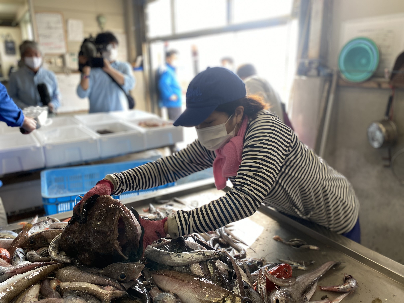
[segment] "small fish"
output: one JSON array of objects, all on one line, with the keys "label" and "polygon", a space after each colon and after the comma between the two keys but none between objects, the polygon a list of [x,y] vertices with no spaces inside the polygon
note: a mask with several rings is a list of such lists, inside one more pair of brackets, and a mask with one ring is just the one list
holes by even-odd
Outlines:
[{"label": "small fish", "polygon": [[55,237],[62,233],[64,231],[61,229],[47,229],[49,230],[45,230],[37,232],[31,235],[23,242],[20,245],[21,248],[32,250],[36,250],[40,248],[49,246],[49,245]]},{"label": "small fish", "polygon": [[16,238],[13,240],[8,249],[10,255],[13,255],[16,249],[21,246],[22,243],[25,242],[29,235],[29,231],[32,227],[32,224],[28,223],[29,224],[26,224]]},{"label": "small fish", "polygon": [[31,224],[33,224],[32,228],[29,231],[29,235],[31,235],[35,233],[40,232],[49,228],[51,224],[55,223],[56,222],[60,222],[58,219],[50,217],[46,217],[46,218],[36,223],[35,224],[31,222]]},{"label": "small fish", "polygon": [[225,232],[225,231],[224,227],[220,228],[219,229],[220,237],[224,240],[232,247],[239,252],[233,257],[243,259],[246,257],[246,252],[244,248],[236,244]]},{"label": "small fish", "polygon": [[31,286],[20,295],[18,297],[15,302],[16,303],[26,303],[37,302],[38,300],[40,289],[40,284],[34,284],[36,285]]},{"label": "small fish", "polygon": [[53,260],[63,263],[71,263],[71,259],[64,254],[60,252],[59,251],[59,244],[62,234],[60,234],[54,238],[50,244],[48,249],[49,251],[50,256],[52,259]]},{"label": "small fish", "polygon": [[83,269],[85,271],[98,274],[103,275],[116,280],[122,283],[124,283],[137,280],[141,274],[142,271],[145,266],[141,263],[134,262],[132,263],[114,263],[102,269]]},{"label": "small fish", "polygon": [[296,239],[291,239],[288,241],[283,240],[282,238],[276,235],[276,236],[273,237],[274,240],[285,244],[289,246],[291,246],[295,248],[309,249],[314,250],[319,250],[319,247],[313,245],[309,245],[303,240],[295,238]]},{"label": "small fish", "polygon": [[96,297],[104,302],[109,302],[114,299],[120,298],[126,295],[126,291],[117,290],[113,289],[107,290],[99,286],[90,283],[82,282],[61,282],[59,286],[62,293],[69,291],[76,291],[85,292]]},{"label": "small fish", "polygon": [[33,250],[27,252],[26,257],[29,262],[47,262],[52,260],[49,256],[47,257],[42,256],[35,251]]},{"label": "small fish", "polygon": [[336,286],[322,287],[320,285],[320,289],[324,291],[339,292],[343,292],[343,293],[355,291],[358,286],[357,283],[356,279],[355,279],[350,275],[344,275],[344,284]]},{"label": "small fish", "polygon": [[24,250],[21,248],[17,248],[12,258],[12,263],[10,263],[14,266],[17,266],[21,264],[28,263],[29,263],[26,259],[26,255]]},{"label": "small fish", "polygon": [[28,287],[37,283],[47,277],[51,273],[57,269],[62,265],[59,264],[54,264],[45,266],[20,274],[16,275],[5,281],[0,284],[0,302],[9,302]]},{"label": "small fish", "polygon": [[68,222],[54,222],[56,223],[52,223],[49,227],[49,229],[64,229],[68,224]]},{"label": "small fish", "polygon": [[54,264],[54,262],[42,262],[32,263],[29,262],[21,264],[14,266],[0,267],[0,282],[3,282],[12,277],[19,274],[23,274],[24,273],[32,270],[38,268],[48,265]]}]

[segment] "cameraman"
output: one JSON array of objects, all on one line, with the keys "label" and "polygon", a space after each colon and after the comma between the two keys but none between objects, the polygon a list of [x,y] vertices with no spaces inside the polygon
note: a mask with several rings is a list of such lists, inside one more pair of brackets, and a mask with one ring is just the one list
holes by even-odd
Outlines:
[{"label": "cameraman", "polygon": [[117,61],[118,49],[118,39],[110,32],[105,32],[97,35],[95,42],[96,46],[101,50],[101,54],[104,59],[102,68],[90,68],[88,61],[91,58],[85,58],[79,55],[79,61],[87,61],[86,65],[82,69],[82,76],[81,81],[77,88],[77,93],[80,98],[84,98],[88,97],[90,102],[90,113],[128,110],[128,101],[126,96],[118,84],[119,84],[127,94],[134,86],[135,80],[132,73],[132,69],[129,63]]}]

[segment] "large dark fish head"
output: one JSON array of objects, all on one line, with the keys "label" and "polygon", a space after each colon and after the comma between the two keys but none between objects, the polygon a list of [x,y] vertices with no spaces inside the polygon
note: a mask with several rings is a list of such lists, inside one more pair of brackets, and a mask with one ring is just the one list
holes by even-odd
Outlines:
[{"label": "large dark fish head", "polygon": [[138,221],[129,209],[117,200],[109,196],[94,196],[89,199],[76,205],[73,211],[73,216],[64,230],[59,243],[59,249],[65,252],[67,256],[78,260],[82,265],[97,267],[103,267],[116,262],[134,262],[140,259],[142,252],[142,246],[139,242],[141,237],[141,227]]}]

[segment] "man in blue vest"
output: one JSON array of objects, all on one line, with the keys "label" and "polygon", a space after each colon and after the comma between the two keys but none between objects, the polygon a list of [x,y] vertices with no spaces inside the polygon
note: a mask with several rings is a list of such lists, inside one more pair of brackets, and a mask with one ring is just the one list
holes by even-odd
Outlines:
[{"label": "man in blue vest", "polygon": [[180,85],[178,81],[176,73],[177,51],[171,50],[166,52],[166,65],[164,69],[160,73],[158,81],[158,86],[160,98],[159,103],[161,107],[167,107],[168,116],[169,120],[175,120],[179,117],[182,112],[182,102],[181,98],[182,92]]}]

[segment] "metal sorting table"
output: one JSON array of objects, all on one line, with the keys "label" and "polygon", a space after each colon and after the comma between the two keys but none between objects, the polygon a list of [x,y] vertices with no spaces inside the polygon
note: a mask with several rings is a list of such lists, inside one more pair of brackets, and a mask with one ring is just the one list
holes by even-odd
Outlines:
[{"label": "metal sorting table", "polygon": [[[235,233],[238,228],[242,228],[244,233],[253,243],[247,250],[247,257],[263,258],[269,262],[278,262],[278,258],[299,261],[315,260],[314,264],[308,267],[310,271],[328,261],[335,261],[342,262],[339,266],[325,274],[319,281],[319,285],[328,286],[342,284],[344,274],[350,274],[357,280],[359,286],[355,293],[345,298],[343,302],[379,303],[384,302],[403,302],[404,294],[404,266],[365,247],[315,224],[305,226],[275,211],[268,207],[262,206],[253,216],[238,222],[244,221],[243,225],[234,224]],[[128,199],[122,201],[127,207],[133,207],[141,213],[143,208],[157,200],[166,200],[176,197],[189,204],[194,201],[198,201],[199,206],[207,203],[224,195],[223,191],[215,190],[213,178],[191,183]],[[299,238],[304,240],[309,244],[318,246],[321,250],[301,250],[293,248],[272,239],[275,234],[284,239]],[[311,300],[317,300],[326,295],[331,299],[338,297],[338,293],[324,292],[318,289]],[[52,216],[62,220],[72,216],[72,211]],[[11,224],[4,229],[17,230],[22,228],[17,224]],[[309,271],[294,270],[294,276],[303,274]],[[174,202],[176,208],[187,209],[185,205]]]}]

